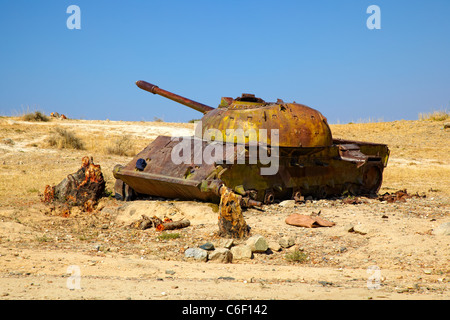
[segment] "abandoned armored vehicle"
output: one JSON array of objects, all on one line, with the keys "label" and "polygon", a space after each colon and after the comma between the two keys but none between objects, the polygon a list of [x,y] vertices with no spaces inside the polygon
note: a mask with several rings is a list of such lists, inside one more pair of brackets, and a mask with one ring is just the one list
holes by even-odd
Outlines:
[{"label": "abandoned armored vehicle", "polygon": [[267,204],[286,199],[300,199],[309,195],[317,199],[345,194],[358,195],[376,194],[382,183],[383,171],[388,162],[389,150],[385,144],[334,139],[326,119],[319,111],[298,103],[287,103],[279,99],[275,102],[267,102],[250,94],[245,94],[235,99],[227,97],[222,98],[218,107],[214,108],[180,96],[143,81],[136,81],[138,87],[151,93],[160,95],[203,113],[203,117],[197,124],[194,135],[190,137],[159,136],[126,165],[116,165],[112,173],[116,179],[115,192],[117,198],[127,200],[139,195],[185,200],[198,200],[218,202],[220,198],[220,189],[225,186],[243,197],[243,205]]}]

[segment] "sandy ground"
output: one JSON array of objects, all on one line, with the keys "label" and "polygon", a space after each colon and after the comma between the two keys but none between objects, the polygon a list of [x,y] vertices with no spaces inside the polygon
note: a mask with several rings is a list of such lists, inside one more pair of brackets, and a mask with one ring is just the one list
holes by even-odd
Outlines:
[{"label": "sandy ground", "polygon": [[[191,135],[192,124],[71,120],[34,123],[2,117],[0,125],[0,299],[287,299],[449,299],[449,254],[450,236],[439,234],[439,227],[450,221],[450,194],[449,129],[443,129],[443,122],[415,121],[337,125],[331,126],[335,137],[387,143],[391,150],[391,158],[386,169],[381,193],[407,188],[410,193],[418,193],[423,196],[409,199],[405,202],[388,203],[374,199],[361,198],[360,204],[346,204],[341,200],[309,200],[302,204],[286,206],[275,204],[245,211],[244,216],[253,234],[260,234],[270,242],[277,242],[284,237],[292,237],[294,245],[267,253],[255,253],[252,259],[235,261],[230,264],[194,261],[184,257],[184,250],[210,242],[218,249],[226,241],[217,235],[217,206],[205,203],[155,200],[137,201],[124,203],[111,198],[102,198],[97,212],[89,213],[73,210],[70,217],[62,217],[41,202],[39,197],[47,184],[55,184],[79,168],[82,155],[90,155],[101,165],[110,191],[115,183],[111,171],[115,164],[128,162],[131,157],[107,154],[104,147],[120,135],[129,134],[138,152],[159,134]],[[163,239],[155,229],[139,230],[128,227],[142,215],[169,216],[175,220],[185,218],[191,221],[191,227],[167,232],[180,234],[177,239]],[[63,127],[74,131],[86,143],[86,150],[53,149],[44,143],[55,127]],[[290,226],[283,221],[291,213],[316,214],[337,224],[333,227],[309,229]],[[291,262],[285,256],[295,251],[304,253],[307,258],[304,262]],[[361,232],[349,232],[352,226]]]}]

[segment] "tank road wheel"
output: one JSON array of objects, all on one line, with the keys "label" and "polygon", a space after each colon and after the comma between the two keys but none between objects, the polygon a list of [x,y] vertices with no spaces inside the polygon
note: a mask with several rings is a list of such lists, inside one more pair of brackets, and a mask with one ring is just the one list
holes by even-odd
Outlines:
[{"label": "tank road wheel", "polygon": [[364,193],[369,194],[376,194],[379,190],[381,186],[382,182],[382,173],[381,169],[377,166],[371,166],[366,169],[366,170],[363,177],[362,188]]},{"label": "tank road wheel", "polygon": [[275,196],[273,190],[266,190],[263,203],[266,204],[272,204],[275,200]]},{"label": "tank road wheel", "polygon": [[319,199],[326,199],[328,195],[327,188],[324,186],[318,186],[314,193],[316,198]]}]

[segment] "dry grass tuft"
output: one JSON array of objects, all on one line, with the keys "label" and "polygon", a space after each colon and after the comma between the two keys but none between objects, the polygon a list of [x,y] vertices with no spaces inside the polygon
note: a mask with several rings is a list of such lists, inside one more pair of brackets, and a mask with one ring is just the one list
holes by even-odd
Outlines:
[{"label": "dry grass tuft", "polygon": [[133,156],[134,154],[134,147],[132,142],[129,136],[125,135],[120,137],[116,140],[115,140],[113,144],[106,147],[106,150],[107,154],[117,155],[122,156]]},{"label": "dry grass tuft", "polygon": [[50,121],[50,118],[40,111],[34,111],[36,112],[28,113],[27,113],[22,116],[22,120],[27,121],[33,121],[37,122],[38,121],[42,122],[46,122]]},{"label": "dry grass tuft", "polygon": [[52,147],[56,147],[59,149],[71,149],[84,150],[85,148],[83,141],[70,131],[60,128],[56,128],[54,134],[47,139],[47,143]]},{"label": "dry grass tuft", "polygon": [[450,118],[450,112],[449,112],[446,110],[437,110],[427,113],[419,113],[419,120],[442,121],[446,120]]},{"label": "dry grass tuft", "polygon": [[288,261],[292,262],[305,263],[308,259],[308,255],[302,251],[296,250],[295,251],[288,253],[285,255],[285,259]]}]

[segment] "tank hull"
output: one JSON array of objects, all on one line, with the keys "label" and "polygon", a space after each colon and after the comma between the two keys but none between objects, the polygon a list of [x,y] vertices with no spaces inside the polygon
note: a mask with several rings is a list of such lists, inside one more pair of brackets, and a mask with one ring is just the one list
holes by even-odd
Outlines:
[{"label": "tank hull", "polygon": [[[112,173],[116,179],[116,197],[127,200],[136,195],[144,195],[174,199],[219,202],[220,198],[216,189],[218,182],[242,195],[267,204],[277,200],[294,199],[309,196],[318,199],[345,194],[358,195],[376,194],[381,186],[383,171],[387,164],[389,153],[387,145],[346,140],[334,139],[330,146],[306,148],[279,147],[276,151],[269,146],[257,146],[257,153],[261,150],[272,156],[271,161],[276,162],[276,171],[271,174],[261,174],[263,168],[268,168],[267,161],[254,160],[249,146],[231,145],[223,144],[222,150],[233,150],[234,158],[220,156],[213,162],[203,157],[207,149],[213,147],[212,142],[192,138],[189,142],[191,154],[183,154],[185,162],[174,161],[174,154],[179,156],[179,144],[182,139],[165,136],[159,136],[125,166],[117,165]],[[144,162],[146,167],[140,166]]]}]

